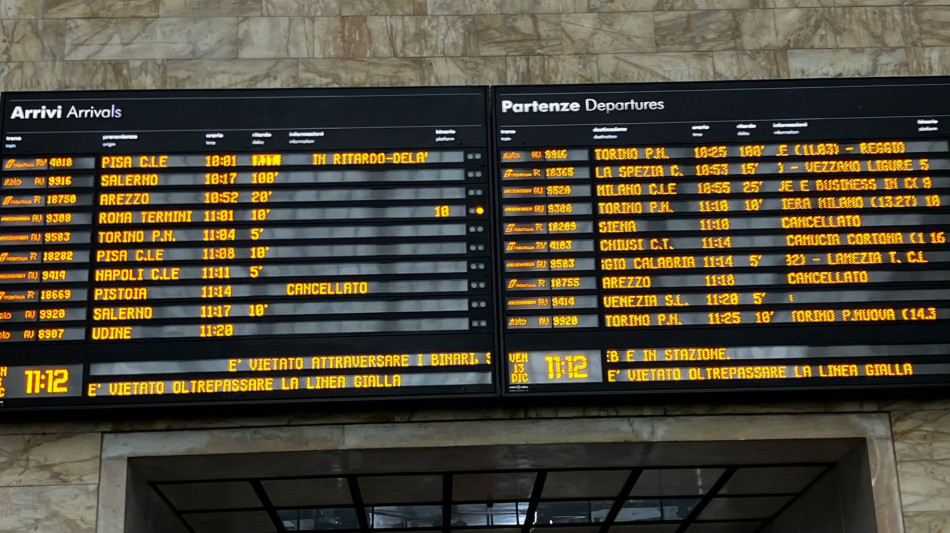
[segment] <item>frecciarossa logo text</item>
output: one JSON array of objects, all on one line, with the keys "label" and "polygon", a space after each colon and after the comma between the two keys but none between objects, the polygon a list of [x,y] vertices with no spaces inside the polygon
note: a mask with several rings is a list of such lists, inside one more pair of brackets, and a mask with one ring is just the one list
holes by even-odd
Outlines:
[{"label": "frecciarossa logo text", "polygon": [[501,113],[571,113],[583,111],[592,112],[597,111],[607,113],[622,111],[656,111],[665,109],[665,100],[654,100],[644,101],[633,99],[621,101],[602,101],[592,98],[586,98],[583,103],[576,101],[554,101],[540,102],[536,100],[529,102],[514,102],[510,100],[501,100]]},{"label": "frecciarossa logo text", "polygon": [[122,109],[114,105],[107,107],[97,107],[93,106],[83,107],[72,105],[68,109],[61,105],[50,107],[43,105],[39,107],[25,107],[18,105],[13,108],[9,119],[32,120],[84,119],[116,119],[122,117]]}]

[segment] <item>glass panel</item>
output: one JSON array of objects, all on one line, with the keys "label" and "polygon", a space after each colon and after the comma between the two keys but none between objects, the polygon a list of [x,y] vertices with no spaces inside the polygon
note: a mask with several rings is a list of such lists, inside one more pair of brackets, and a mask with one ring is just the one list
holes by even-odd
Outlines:
[{"label": "glass panel", "polygon": [[617,517],[616,522],[664,521],[676,521],[686,519],[698,503],[700,499],[645,499],[643,500],[628,500],[623,507]]},{"label": "glass panel", "polygon": [[298,531],[298,510],[278,510],[278,515],[284,527],[288,531]]},{"label": "glass panel", "polygon": [[704,520],[764,519],[773,517],[791,500],[793,496],[783,497],[746,497],[716,498],[711,501],[698,518]]},{"label": "glass panel", "polygon": [[730,495],[747,495],[793,493],[801,492],[816,478],[825,471],[825,467],[758,467],[754,468],[741,468],[736,472],[719,492],[719,494]]},{"label": "glass panel", "polygon": [[616,518],[616,522],[633,522],[658,520],[662,520],[662,511],[659,500],[629,500],[624,505]]},{"label": "glass panel", "polygon": [[599,523],[604,521],[615,503],[612,501],[595,501],[591,502],[591,516],[592,522]]},{"label": "glass panel", "polygon": [[489,526],[489,509],[487,504],[463,504],[453,506],[452,510],[451,523],[452,527],[481,526]]},{"label": "glass panel", "polygon": [[630,470],[595,470],[591,471],[572,471],[552,472],[548,474],[543,489],[541,499],[600,498],[616,498],[630,474]]},{"label": "glass panel", "polygon": [[457,501],[475,502],[480,501],[514,501],[530,499],[536,476],[535,472],[517,472],[515,473],[466,474],[453,475],[453,498]]},{"label": "glass panel", "polygon": [[599,525],[585,525],[569,524],[567,525],[561,524],[559,525],[547,525],[535,527],[531,529],[530,533],[599,533],[600,527]]},{"label": "glass panel", "polygon": [[528,507],[528,502],[519,502],[517,503],[496,503],[488,508],[489,513],[490,525],[495,526],[500,526],[523,525]]},{"label": "glass panel", "polygon": [[676,499],[674,500],[661,500],[661,507],[663,515],[663,520],[669,521],[676,520],[682,520],[686,519],[698,504],[699,499]]},{"label": "glass panel", "polygon": [[650,469],[643,471],[630,495],[643,498],[671,496],[688,496],[705,494],[720,477],[725,470],[720,468],[714,469]]},{"label": "glass panel", "polygon": [[611,501],[578,501],[574,502],[539,502],[535,524],[540,525],[563,524],[577,524],[601,522],[605,519],[612,505]]},{"label": "glass panel", "polygon": [[355,510],[351,508],[321,508],[323,509],[278,510],[278,515],[287,531],[314,531],[337,530],[355,530],[360,528]]},{"label": "glass panel", "polygon": [[343,506],[352,505],[352,501],[347,480],[342,478],[314,478],[310,479],[292,479],[264,480],[262,483],[272,504],[277,507],[292,507],[297,508],[327,506]]},{"label": "glass panel", "polygon": [[439,505],[427,505],[425,506],[381,506],[369,508],[368,512],[370,529],[396,529],[442,527],[442,511]]},{"label": "glass panel", "polygon": [[359,484],[364,503],[370,505],[398,503],[412,503],[429,504],[442,501],[443,480],[441,475],[413,475],[409,476],[372,476],[359,478]]}]

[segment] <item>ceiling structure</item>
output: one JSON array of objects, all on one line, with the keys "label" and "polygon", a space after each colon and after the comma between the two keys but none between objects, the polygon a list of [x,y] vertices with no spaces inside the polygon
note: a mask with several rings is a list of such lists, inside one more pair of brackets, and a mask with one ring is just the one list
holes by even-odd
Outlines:
[{"label": "ceiling structure", "polygon": [[761,530],[822,476],[856,444],[850,439],[816,441],[759,441],[722,443],[598,444],[401,449],[149,458],[136,458],[134,466],[193,533],[277,533],[299,531],[329,531],[343,533],[429,533],[437,531],[487,533],[751,533]]}]

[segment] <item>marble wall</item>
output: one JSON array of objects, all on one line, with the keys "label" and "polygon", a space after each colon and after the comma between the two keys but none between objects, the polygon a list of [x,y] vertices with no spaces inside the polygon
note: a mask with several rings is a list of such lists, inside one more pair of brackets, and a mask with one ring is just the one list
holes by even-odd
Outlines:
[{"label": "marble wall", "polygon": [[[0,90],[112,89],[607,82],[950,74],[950,0],[0,0]],[[128,431],[158,431],[210,427],[268,427],[313,422],[306,415],[233,420],[0,424],[0,531],[91,532],[116,508],[97,508],[101,471],[113,467],[99,462],[102,438]],[[689,405],[640,407],[621,414],[632,416],[677,416],[755,413],[878,413],[891,421],[907,533],[950,533],[950,401],[702,407]],[[425,412],[358,415],[357,421],[413,422],[452,419],[509,418],[511,412]],[[597,417],[619,414],[591,409],[559,409],[542,416]],[[254,429],[257,440],[268,431]]]},{"label": "marble wall", "polygon": [[25,90],[100,88],[146,88],[241,87],[605,82],[892,75],[928,75],[950,73],[950,1],[932,0],[259,0],[0,0],[0,90]]},{"label": "marble wall", "polygon": [[[96,531],[96,510],[98,499],[101,441],[101,434],[93,432],[47,433],[0,434],[0,532],[17,532],[40,531],[52,533],[92,533]],[[17,430],[8,426],[7,430]]]}]

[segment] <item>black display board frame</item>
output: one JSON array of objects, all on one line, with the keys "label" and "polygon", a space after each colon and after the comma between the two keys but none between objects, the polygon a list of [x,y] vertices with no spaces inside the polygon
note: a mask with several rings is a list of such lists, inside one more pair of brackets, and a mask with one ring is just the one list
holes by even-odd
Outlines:
[{"label": "black display board frame", "polygon": [[[407,394],[387,394],[385,390],[354,396],[330,392],[315,396],[304,393],[291,397],[277,392],[270,396],[250,394],[227,397],[208,395],[197,401],[185,396],[164,397],[134,396],[128,401],[105,404],[87,398],[68,404],[46,399],[29,399],[8,402],[0,408],[6,411],[132,407],[177,407],[286,404],[320,402],[330,403],[392,400],[474,399],[487,403],[493,398],[513,402],[560,397],[575,400],[586,397],[622,397],[630,395],[668,398],[672,395],[714,394],[716,398],[751,397],[755,394],[765,394],[820,393],[830,394],[866,392],[930,390],[939,394],[950,382],[950,373],[922,379],[918,376],[907,379],[890,380],[862,377],[836,381],[786,381],[752,380],[736,382],[717,381],[701,387],[667,383],[660,385],[642,384],[634,388],[540,385],[528,391],[516,392],[505,387],[509,376],[506,337],[514,338],[520,335],[539,346],[553,338],[547,333],[506,334],[504,276],[502,193],[503,181],[494,174],[504,165],[499,154],[504,150],[542,146],[554,148],[592,148],[593,140],[581,142],[554,136],[542,143],[501,142],[499,131],[512,125],[500,108],[501,99],[565,94],[574,92],[596,94],[625,93],[652,94],[657,96],[639,102],[645,108],[637,113],[668,112],[682,102],[703,106],[703,93],[727,90],[755,90],[798,91],[808,87],[861,91],[870,87],[909,86],[936,88],[950,85],[950,78],[879,78],[857,79],[730,81],[549,86],[526,86],[359,89],[320,89],[161,91],[93,91],[50,93],[4,93],[2,106],[4,134],[10,127],[10,103],[19,98],[82,97],[101,99],[118,95],[134,97],[161,95],[171,98],[186,98],[203,94],[255,95],[259,97],[321,93],[355,97],[378,94],[421,94],[443,91],[453,93],[480,92],[487,104],[477,112],[483,121],[490,204],[495,210],[486,222],[491,259],[491,320],[495,331],[490,343],[493,352],[491,388],[483,387],[476,392],[463,390],[455,386],[419,389]],[[193,348],[194,341],[164,341],[161,345],[137,343],[117,345],[106,358],[111,360],[150,361],[169,358],[168,353]],[[600,338],[615,346],[656,346],[676,344],[676,333],[663,330],[622,330],[602,333]],[[797,326],[773,326],[769,329],[755,331],[741,330],[731,332],[705,328],[704,332],[733,341],[742,336],[742,346],[768,346],[773,337],[789,338],[802,330]],[[893,339],[893,333],[873,323],[849,329],[849,334],[861,339],[848,345],[886,345]],[[947,335],[937,331],[940,323],[936,324],[918,324],[902,328],[901,333],[927,344],[948,346]],[[825,346],[840,345],[841,328],[834,326],[807,325],[809,338],[800,345]],[[869,113],[896,108],[906,116],[928,99],[898,102],[881,99],[872,104],[855,101]],[[218,341],[223,350],[242,351],[265,351],[270,341],[267,337]],[[669,143],[683,133],[674,126],[657,136],[650,119],[641,127],[653,129],[656,142],[640,142],[643,136],[617,141],[628,146]],[[58,351],[57,357],[39,366],[73,363],[91,356],[88,350],[77,346]],[[580,331],[574,336],[555,335],[564,350],[575,350],[590,347],[590,331]],[[707,113],[702,121],[679,116],[677,121],[692,126],[719,120],[730,121],[727,108],[704,109]],[[833,138],[822,125],[821,116],[800,117],[811,124],[809,133],[800,139],[807,141]],[[430,334],[420,341],[411,341],[412,351],[438,351],[441,343],[456,335],[442,336]],[[841,107],[819,99],[801,102],[802,108],[821,109],[827,115],[845,112]],[[320,350],[327,354],[347,352],[346,336],[333,336]],[[168,136],[166,153],[195,153],[184,142]],[[562,110],[553,110],[543,114],[527,112],[518,117],[566,117],[574,115],[569,105]],[[950,104],[940,104],[948,112],[933,114],[943,139],[950,137],[944,130],[946,120],[950,120]],[[418,146],[420,142],[410,136],[399,136],[388,147],[393,150]],[[298,338],[286,341],[288,351],[310,350],[310,340]],[[856,124],[839,137],[857,142],[861,139],[862,125]],[[221,150],[252,152],[259,151],[245,142],[221,146]],[[10,366],[24,366],[33,360],[24,349],[14,356]],[[913,362],[930,362],[950,355],[946,349],[937,356],[913,358]],[[261,152],[286,151],[291,147],[272,144],[264,147]],[[546,118],[529,118],[516,126],[540,125]],[[358,145],[347,141],[325,147],[327,151]],[[108,130],[101,121],[92,121],[89,129]],[[378,351],[385,351],[392,339],[382,339],[378,344]],[[594,120],[587,115],[588,122],[615,125],[615,120]],[[83,386],[90,377],[88,365],[83,365]],[[11,355],[10,344],[0,344],[0,351]],[[730,145],[744,143],[743,138],[736,137],[727,141]],[[663,101],[663,109],[651,109],[651,102]],[[801,358],[802,362],[821,363],[821,358]],[[775,116],[776,120],[796,121],[794,116]],[[289,376],[294,372],[275,372],[274,377]],[[707,139],[717,130],[702,130]],[[115,153],[133,153],[135,149],[129,148]],[[4,148],[2,154],[5,159],[10,151]],[[98,154],[94,148],[83,153]],[[697,340],[692,345],[709,345]],[[755,108],[749,99],[747,109]],[[666,366],[689,366],[684,363]],[[396,113],[412,113],[404,109]],[[619,109],[613,116],[622,116]]]}]

